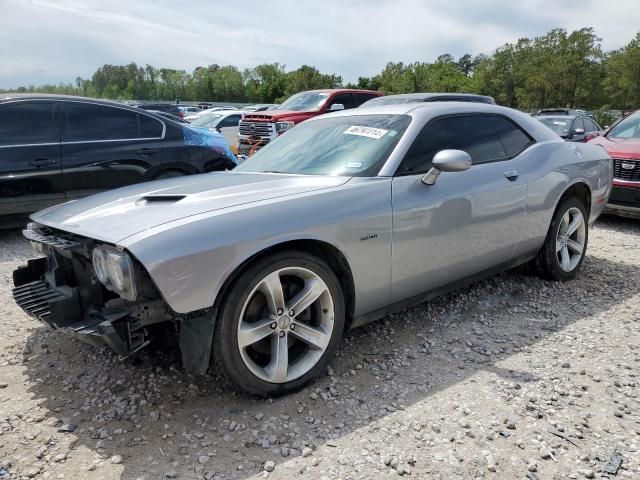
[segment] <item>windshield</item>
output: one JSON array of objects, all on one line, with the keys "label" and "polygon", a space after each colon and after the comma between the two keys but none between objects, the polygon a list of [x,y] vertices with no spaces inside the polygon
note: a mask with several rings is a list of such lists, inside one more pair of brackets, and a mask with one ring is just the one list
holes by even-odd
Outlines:
[{"label": "windshield", "polygon": [[320,110],[329,96],[329,93],[317,92],[302,92],[292,96],[279,106],[276,110],[301,111],[305,111],[312,112]]},{"label": "windshield", "polygon": [[571,126],[572,120],[571,118],[542,117],[536,117],[539,121],[548,127],[552,130],[557,134],[561,136],[566,136],[569,132]]},{"label": "windshield", "polygon": [[234,170],[242,172],[263,172],[314,175],[357,176],[375,176],[383,165],[410,123],[411,117],[404,115],[358,115],[329,118],[306,122],[295,127],[274,141],[268,144]]},{"label": "windshield", "polygon": [[191,122],[191,125],[199,127],[209,128],[217,125],[219,121],[222,117],[222,115],[218,113],[210,113],[199,117]]},{"label": "windshield", "polygon": [[631,138],[636,139],[640,138],[640,112],[636,112],[623,120],[611,129],[611,130],[606,136],[610,138],[631,139]]}]

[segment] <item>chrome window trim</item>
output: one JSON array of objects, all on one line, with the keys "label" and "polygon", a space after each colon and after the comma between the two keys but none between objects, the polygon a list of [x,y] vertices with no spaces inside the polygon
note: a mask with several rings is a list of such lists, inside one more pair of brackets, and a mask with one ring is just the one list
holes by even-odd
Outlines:
[{"label": "chrome window trim", "polygon": [[117,105],[113,105],[83,100],[69,99],[61,99],[55,98],[51,99],[41,98],[33,98],[21,99],[11,99],[0,103],[0,106],[4,104],[26,102],[43,101],[76,103],[94,105],[109,108],[116,108],[134,113],[141,114],[158,122],[162,125],[162,133],[160,137],[135,138],[99,140],[66,141],[42,143],[39,144],[9,145],[0,146],[2,148],[28,146],[38,146],[89,143],[115,142],[130,141],[164,140],[166,135],[166,123],[162,120],[150,115],[142,109],[131,109],[134,107],[128,107]]},{"label": "chrome window trim", "polygon": [[60,142],[45,142],[47,143],[27,144],[6,145],[0,145],[0,149],[5,148],[27,147],[40,146],[47,146],[60,145]]}]

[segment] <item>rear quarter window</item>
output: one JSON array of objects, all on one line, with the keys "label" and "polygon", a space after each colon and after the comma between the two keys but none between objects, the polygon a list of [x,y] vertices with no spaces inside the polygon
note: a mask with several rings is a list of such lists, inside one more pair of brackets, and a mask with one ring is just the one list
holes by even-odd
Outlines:
[{"label": "rear quarter window", "polygon": [[519,154],[534,142],[533,139],[518,126],[511,121],[503,117],[493,116],[490,119],[504,147],[507,157],[512,157]]}]

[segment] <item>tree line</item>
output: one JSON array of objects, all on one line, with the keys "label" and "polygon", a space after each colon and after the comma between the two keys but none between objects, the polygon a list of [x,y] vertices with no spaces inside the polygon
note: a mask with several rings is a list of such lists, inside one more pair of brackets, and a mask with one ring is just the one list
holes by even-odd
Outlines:
[{"label": "tree line", "polygon": [[342,87],[374,89],[389,94],[416,92],[469,92],[493,96],[499,104],[526,110],[552,106],[628,110],[640,107],[640,32],[626,45],[619,49],[605,52],[593,28],[584,28],[570,32],[562,29],[554,29],[543,36],[520,39],[516,42],[504,44],[491,53],[474,56],[466,54],[456,59],[451,54],[443,54],[432,62],[389,62],[380,73],[371,77],[359,77],[357,81],[344,84],[341,75],[323,73],[313,66],[305,65],[289,71],[280,63],[263,64],[243,70],[231,65],[221,66],[216,64],[196,68],[191,72],[148,65],[143,67],[133,63],[126,65],[102,65],[88,80],[77,76],[75,83],[20,87],[9,92],[57,93],[123,100],[203,101],[267,103],[280,102],[296,92],[313,89]]}]

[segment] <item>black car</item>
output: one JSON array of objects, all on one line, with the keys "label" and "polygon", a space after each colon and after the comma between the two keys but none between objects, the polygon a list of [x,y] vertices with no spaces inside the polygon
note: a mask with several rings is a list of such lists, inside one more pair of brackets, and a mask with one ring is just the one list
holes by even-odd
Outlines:
[{"label": "black car", "polygon": [[96,192],[154,179],[233,168],[236,163],[226,144],[220,148],[214,133],[178,123],[137,108],[111,102],[79,97],[50,95],[24,95],[2,94],[0,98],[0,228],[21,225],[30,213],[65,201],[79,198]]},{"label": "black car", "polygon": [[583,115],[574,116],[561,114],[559,115],[547,115],[535,116],[535,118],[555,132],[557,134],[567,141],[576,142],[585,142],[589,140],[588,135],[593,132],[599,132],[603,129],[594,120],[587,116]]},{"label": "black car", "polygon": [[178,104],[160,103],[146,103],[135,105],[139,108],[145,110],[161,111],[175,115],[181,118],[185,116],[184,112],[180,109]]}]

